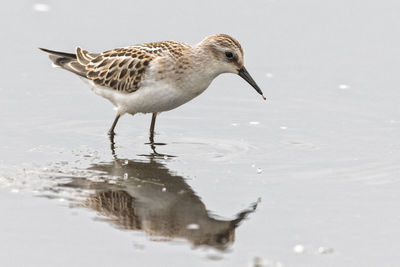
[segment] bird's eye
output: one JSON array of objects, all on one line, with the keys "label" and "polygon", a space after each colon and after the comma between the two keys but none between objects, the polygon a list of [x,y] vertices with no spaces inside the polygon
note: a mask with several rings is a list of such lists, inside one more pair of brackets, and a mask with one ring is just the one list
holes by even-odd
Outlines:
[{"label": "bird's eye", "polygon": [[228,51],[226,52],[225,53],[226,57],[230,59],[234,58],[233,57],[233,53]]}]

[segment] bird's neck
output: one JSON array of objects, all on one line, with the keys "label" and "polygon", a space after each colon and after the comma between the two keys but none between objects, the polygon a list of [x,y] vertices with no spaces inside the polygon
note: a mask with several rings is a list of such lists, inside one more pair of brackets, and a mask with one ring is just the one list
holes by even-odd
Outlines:
[{"label": "bird's neck", "polygon": [[208,46],[203,43],[205,42],[202,42],[192,47],[192,58],[194,58],[194,64],[193,64],[197,69],[197,70],[201,72],[206,76],[207,76],[211,79],[213,79],[218,76],[218,75],[223,73],[223,71],[218,68],[218,61],[211,51]]}]

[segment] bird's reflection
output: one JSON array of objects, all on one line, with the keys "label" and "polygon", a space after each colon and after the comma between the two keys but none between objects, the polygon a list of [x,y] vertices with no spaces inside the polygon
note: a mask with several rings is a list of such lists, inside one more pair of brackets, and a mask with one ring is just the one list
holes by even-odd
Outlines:
[{"label": "bird's reflection", "polygon": [[[116,159],[111,162],[94,164],[88,170],[97,173],[106,178],[105,181],[95,182],[85,178],[76,178],[63,186],[73,187],[79,189],[91,189],[95,191],[84,200],[84,205],[98,212],[120,228],[125,229],[142,231],[152,236],[169,240],[176,239],[187,239],[194,247],[201,246],[210,246],[224,251],[234,242],[235,230],[247,215],[255,211],[257,203],[252,204],[249,208],[240,212],[231,220],[225,220],[219,219],[209,213],[201,200],[186,182],[184,178],[171,172],[160,159],[152,158],[145,160]],[[117,178],[116,183],[110,184],[106,177]]]},{"label": "bird's reflection", "polygon": [[[158,153],[156,150],[157,146],[162,146],[167,144],[163,143],[155,143],[154,140],[154,133],[150,133],[149,142],[150,143],[145,143],[151,148],[152,152],[150,155],[140,155],[143,156],[147,156],[152,158],[161,157],[166,157],[164,156],[171,157],[176,157],[172,155]],[[116,153],[115,138],[116,133],[110,133],[109,135],[110,147],[112,155],[117,161],[118,157]]]}]

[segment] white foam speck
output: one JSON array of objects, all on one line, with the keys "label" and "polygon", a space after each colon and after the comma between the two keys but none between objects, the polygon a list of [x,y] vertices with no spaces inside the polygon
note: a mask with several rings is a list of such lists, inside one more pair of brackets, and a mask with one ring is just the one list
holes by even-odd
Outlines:
[{"label": "white foam speck", "polygon": [[200,229],[200,226],[197,224],[196,224],[192,223],[194,224],[189,224],[185,227],[188,229],[192,230],[196,230]]},{"label": "white foam speck", "polygon": [[268,78],[272,78],[275,76],[271,73],[266,73],[266,77]]},{"label": "white foam speck", "polygon": [[162,189],[162,192],[166,192],[167,190],[164,186]]},{"label": "white foam speck", "polygon": [[33,9],[38,12],[49,12],[50,10],[50,6],[46,4],[42,3],[36,3],[33,5]]},{"label": "white foam speck", "polygon": [[350,86],[345,84],[341,84],[337,87],[340,89],[345,90],[350,88]]},{"label": "white foam speck", "polygon": [[11,192],[14,193],[19,193],[19,190],[17,189],[12,189]]},{"label": "white foam speck", "polygon": [[257,168],[257,173],[260,174],[262,173],[262,169],[261,168]]},{"label": "white foam speck", "polygon": [[165,159],[163,160],[165,160],[169,159],[168,158],[167,154],[166,156],[165,154],[163,158]]},{"label": "white foam speck", "polygon": [[251,166],[252,168],[256,168],[254,167],[257,165],[253,164]]},{"label": "white foam speck", "polygon": [[280,129],[282,130],[286,130],[288,128],[285,126],[281,126]]},{"label": "white foam speck", "polygon": [[257,121],[252,121],[248,123],[251,125],[258,125],[261,123]]},{"label": "white foam speck", "polygon": [[299,244],[297,246],[296,244],[293,248],[293,252],[299,254],[304,253],[305,249],[303,245]]},{"label": "white foam speck", "polygon": [[238,127],[239,123],[231,123],[231,125],[236,127],[237,125]]}]

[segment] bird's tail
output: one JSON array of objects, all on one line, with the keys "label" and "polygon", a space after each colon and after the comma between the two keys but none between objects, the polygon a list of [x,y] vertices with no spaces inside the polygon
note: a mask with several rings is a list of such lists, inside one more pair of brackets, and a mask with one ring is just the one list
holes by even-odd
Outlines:
[{"label": "bird's tail", "polygon": [[77,58],[76,54],[61,52],[51,50],[43,48],[38,48],[41,50],[45,52],[50,54],[49,57],[55,66],[60,67],[83,77],[86,78],[86,71],[87,73],[85,66],[80,63],[77,59]]}]

